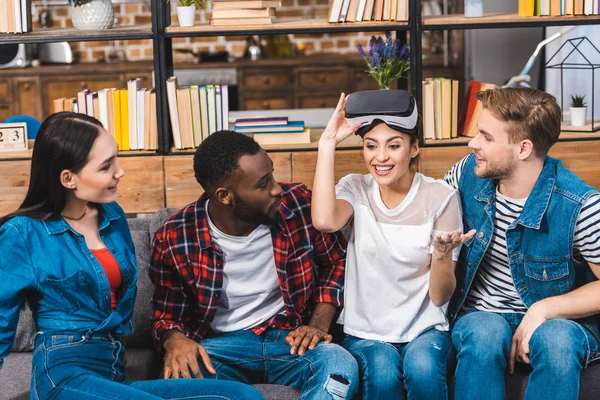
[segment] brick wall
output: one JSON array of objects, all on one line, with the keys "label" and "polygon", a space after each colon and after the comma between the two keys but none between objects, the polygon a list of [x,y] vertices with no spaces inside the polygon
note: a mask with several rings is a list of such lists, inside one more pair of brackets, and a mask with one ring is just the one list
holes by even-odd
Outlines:
[{"label": "brick wall", "polygon": [[[99,60],[120,55],[131,61],[144,60],[151,60],[153,56],[152,40],[131,40],[129,41],[107,41],[71,43],[71,45],[80,58],[81,62],[95,62]],[[333,34],[319,34],[289,35],[290,40],[296,45],[304,45],[306,54],[322,52],[343,54],[356,52],[356,45],[360,43],[366,45],[372,33],[337,33]],[[196,52],[205,51],[217,51],[226,50],[234,57],[241,57],[245,48],[245,37],[236,36],[222,37],[173,38],[173,49],[191,49]],[[320,18],[326,18],[329,0],[282,0],[282,7],[276,10],[276,19],[280,20]],[[149,4],[114,4],[114,11],[119,24],[127,25],[144,24],[151,24],[151,13]],[[49,7],[53,19],[52,27],[72,27],[71,18],[71,6],[55,6]],[[196,21],[210,21],[210,2],[207,11],[197,11]],[[181,54],[174,52],[174,61],[194,61],[190,55]],[[37,17],[42,7],[36,6],[33,11],[34,29],[40,29]],[[177,22],[176,3],[172,2],[171,6],[172,14],[172,21]]]}]

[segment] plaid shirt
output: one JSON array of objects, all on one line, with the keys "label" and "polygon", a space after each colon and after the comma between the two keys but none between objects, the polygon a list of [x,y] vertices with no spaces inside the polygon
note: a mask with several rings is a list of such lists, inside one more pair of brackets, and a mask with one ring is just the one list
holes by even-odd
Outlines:
[{"label": "plaid shirt", "polygon": [[[187,206],[169,218],[156,233],[152,245],[152,256],[149,274],[155,288],[152,304],[153,308],[153,337],[159,350],[163,332],[175,329],[198,342],[206,336],[217,311],[223,284],[223,253],[216,243],[212,243],[206,213],[207,194],[204,194],[199,200]],[[283,190],[279,224],[271,228],[275,262],[286,313],[275,316],[252,329],[254,333],[261,334],[269,328],[292,330],[305,323],[304,319],[311,310],[311,301],[330,303],[341,308],[345,258],[345,241],[341,233],[327,234],[318,231],[312,226],[310,210],[311,193],[304,184],[281,184]]]}]

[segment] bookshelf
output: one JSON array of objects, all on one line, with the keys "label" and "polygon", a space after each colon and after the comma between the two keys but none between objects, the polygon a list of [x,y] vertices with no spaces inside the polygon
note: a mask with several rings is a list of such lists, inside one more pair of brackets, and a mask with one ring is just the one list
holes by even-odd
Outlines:
[{"label": "bookshelf", "polygon": [[0,44],[41,43],[66,41],[70,42],[81,41],[96,41],[119,40],[152,39],[153,34],[151,25],[147,24],[138,26],[123,26],[101,31],[86,31],[73,28],[61,28],[40,30],[22,34],[0,34]]}]

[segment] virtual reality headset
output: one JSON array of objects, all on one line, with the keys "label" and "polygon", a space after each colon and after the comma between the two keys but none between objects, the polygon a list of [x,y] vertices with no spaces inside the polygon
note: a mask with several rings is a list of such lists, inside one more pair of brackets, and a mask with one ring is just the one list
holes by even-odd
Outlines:
[{"label": "virtual reality headset", "polygon": [[361,91],[350,94],[346,103],[345,116],[349,124],[361,122],[361,125],[356,132],[357,135],[363,136],[381,121],[391,128],[404,134],[417,135],[418,131],[418,121],[419,117],[415,99],[405,90],[370,90],[368,91]]}]

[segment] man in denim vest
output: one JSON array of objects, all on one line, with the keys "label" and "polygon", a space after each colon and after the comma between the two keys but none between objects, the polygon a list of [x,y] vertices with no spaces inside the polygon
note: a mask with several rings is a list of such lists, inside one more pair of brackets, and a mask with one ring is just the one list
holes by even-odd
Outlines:
[{"label": "man in denim vest", "polygon": [[457,272],[457,287],[448,309],[449,317],[453,324],[452,340],[458,352],[454,399],[505,399],[504,372],[513,373],[517,362],[529,364],[533,370],[525,394],[525,399],[578,399],[580,371],[600,353],[599,331],[595,314],[600,312],[600,209],[600,193],[561,165],[560,161],[546,155],[560,135],[561,110],[552,95],[533,89],[495,89],[482,92],[476,96],[484,105],[478,123],[479,133],[468,144],[474,151],[459,162],[447,173],[445,180],[461,193],[465,232],[476,228],[477,234],[463,246]]}]

